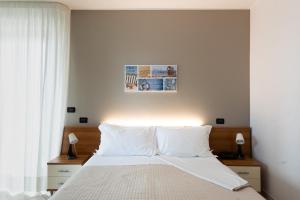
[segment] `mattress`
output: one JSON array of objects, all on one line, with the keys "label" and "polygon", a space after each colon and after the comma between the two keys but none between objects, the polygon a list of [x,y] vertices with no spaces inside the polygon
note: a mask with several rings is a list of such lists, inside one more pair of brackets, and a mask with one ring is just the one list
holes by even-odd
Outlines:
[{"label": "mattress", "polygon": [[247,182],[239,177],[227,167],[223,165],[215,158],[189,158],[167,157],[156,156],[154,157],[133,157],[104,157],[95,155],[85,164],[79,172],[72,177],[63,185],[59,191],[54,194],[51,200],[147,200],[174,200],[178,199],[191,200],[214,200],[218,199],[229,200],[258,200],[263,199],[252,187],[244,187],[237,191],[232,191],[239,186],[245,186]]}]

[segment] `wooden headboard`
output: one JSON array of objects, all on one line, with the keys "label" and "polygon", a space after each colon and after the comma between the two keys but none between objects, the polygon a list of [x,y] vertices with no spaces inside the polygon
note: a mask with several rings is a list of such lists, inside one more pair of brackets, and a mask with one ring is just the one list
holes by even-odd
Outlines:
[{"label": "wooden headboard", "polygon": [[[215,154],[219,152],[226,151],[231,152],[236,151],[236,147],[235,140],[236,133],[240,132],[244,134],[243,135],[246,143],[242,146],[244,154],[248,157],[252,157],[251,131],[250,127],[213,127],[210,136],[210,146],[214,153]],[[100,141],[100,133],[97,127],[65,127],[64,130],[62,143],[61,154],[63,155],[67,154],[69,144],[68,139],[68,134],[72,132],[76,135],[79,141],[76,145],[77,153],[80,155],[91,155],[99,147]]]}]

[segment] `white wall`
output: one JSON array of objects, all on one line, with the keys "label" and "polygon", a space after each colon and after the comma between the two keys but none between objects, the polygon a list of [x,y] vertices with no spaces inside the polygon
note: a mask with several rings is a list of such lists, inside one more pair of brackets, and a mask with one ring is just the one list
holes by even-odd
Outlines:
[{"label": "white wall", "polygon": [[251,116],[250,123],[253,128],[254,148],[254,156],[258,159],[265,165],[264,176],[264,191],[270,195],[275,200],[300,200],[300,0],[258,0],[251,10],[251,53],[250,76],[250,110]]}]

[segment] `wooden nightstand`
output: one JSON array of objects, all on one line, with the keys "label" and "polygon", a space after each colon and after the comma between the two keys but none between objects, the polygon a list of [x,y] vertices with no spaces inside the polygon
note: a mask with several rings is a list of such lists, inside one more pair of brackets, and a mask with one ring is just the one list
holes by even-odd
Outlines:
[{"label": "wooden nightstand", "polygon": [[61,186],[65,183],[67,179],[80,169],[83,164],[88,160],[90,156],[88,155],[79,155],[77,159],[72,160],[68,160],[66,155],[62,155],[50,161],[47,163],[48,169],[48,183],[47,190],[53,193],[53,192],[58,190],[60,186]]},{"label": "wooden nightstand", "polygon": [[261,164],[257,161],[253,159],[247,158],[246,158],[242,160],[220,160],[222,163],[226,165],[230,168],[240,176],[249,182],[249,183],[257,192],[261,192]]}]

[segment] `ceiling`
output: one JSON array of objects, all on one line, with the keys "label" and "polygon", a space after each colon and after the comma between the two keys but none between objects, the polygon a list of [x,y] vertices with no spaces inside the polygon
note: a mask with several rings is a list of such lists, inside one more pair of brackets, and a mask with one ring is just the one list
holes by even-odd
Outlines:
[{"label": "ceiling", "polygon": [[156,10],[161,9],[172,10],[170,9],[179,10],[179,9],[186,10],[196,10],[205,9],[203,10],[212,9],[250,9],[251,5],[257,0],[26,0],[29,1],[44,1],[59,2],[67,5],[70,9],[75,10]]}]

